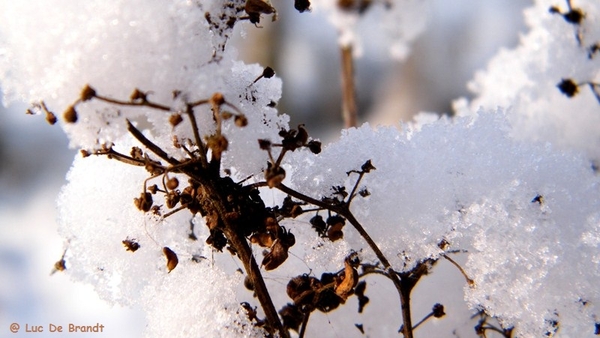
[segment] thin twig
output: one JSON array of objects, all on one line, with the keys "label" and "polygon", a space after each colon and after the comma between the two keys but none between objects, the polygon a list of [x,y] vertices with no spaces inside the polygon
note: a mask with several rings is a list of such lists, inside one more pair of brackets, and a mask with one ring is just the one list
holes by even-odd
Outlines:
[{"label": "thin twig", "polygon": [[171,157],[162,149],[147,138],[126,118],[127,124],[127,128],[130,133],[141,143],[147,148],[166,161],[173,165],[177,165],[181,163],[179,161]]},{"label": "thin twig", "polygon": [[124,106],[150,107],[156,109],[166,111],[171,111],[170,107],[144,100],[137,102],[127,101],[123,101],[110,98],[102,96],[96,94],[94,97],[99,100],[109,103]]},{"label": "thin twig", "polygon": [[475,286],[475,284],[474,280],[470,278],[461,266],[456,262],[445,254],[442,254],[442,256],[456,267],[457,267],[464,277],[465,277],[466,281],[471,287]]},{"label": "thin twig", "polygon": [[194,110],[190,104],[187,108],[186,112],[190,120],[195,140],[200,153],[200,158],[201,164],[204,169],[208,169],[208,161],[206,156],[207,154],[206,148],[200,137],[199,133],[196,119],[194,114]]}]

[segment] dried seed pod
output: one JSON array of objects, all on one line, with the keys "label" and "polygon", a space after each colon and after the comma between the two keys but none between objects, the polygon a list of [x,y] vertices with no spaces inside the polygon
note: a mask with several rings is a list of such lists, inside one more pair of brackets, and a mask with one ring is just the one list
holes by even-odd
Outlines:
[{"label": "dried seed pod", "polygon": [[227,239],[224,235],[222,231],[221,231],[217,229],[210,231],[210,236],[206,239],[206,243],[221,252],[223,248],[227,245]]},{"label": "dried seed pod", "polygon": [[219,106],[225,103],[225,100],[223,95],[224,94],[216,92],[218,93],[214,93],[210,100],[212,104]]},{"label": "dried seed pod", "polygon": [[248,122],[248,121],[245,115],[241,114],[235,116],[234,121],[237,127],[243,127],[247,126]]},{"label": "dried seed pod", "polygon": [[228,147],[228,141],[226,137],[222,135],[212,135],[207,138],[207,145],[209,149],[211,149],[214,158],[218,159],[222,158],[221,157],[222,152],[226,151]]},{"label": "dried seed pod", "polygon": [[244,279],[244,285],[248,291],[254,291],[254,284],[251,279],[247,274]]},{"label": "dried seed pod", "polygon": [[343,238],[343,232],[342,230],[345,224],[345,219],[342,217],[338,215],[334,215],[327,218],[327,225],[329,226],[327,230],[327,237],[333,242]]},{"label": "dried seed pod", "polygon": [[350,256],[345,259],[344,266],[344,273],[341,280],[335,287],[335,293],[344,301],[351,295],[353,294],[353,288],[357,285],[358,279],[358,273],[352,265]]},{"label": "dried seed pod", "polygon": [[147,94],[144,92],[143,92],[137,88],[136,87],[130,96],[130,100],[133,102],[138,101],[146,101],[147,99]]},{"label": "dried seed pod", "polygon": [[531,200],[531,203],[538,203],[539,205],[543,205],[544,203],[544,197],[542,195],[538,194]]},{"label": "dried seed pod", "polygon": [[288,303],[287,305],[282,308],[279,312],[283,322],[285,328],[294,330],[294,331],[298,332],[300,326],[304,318],[304,315],[297,306]]},{"label": "dried seed pod", "polygon": [[309,221],[312,226],[313,229],[322,237],[324,237],[326,233],[327,226],[322,216],[318,215],[313,216]]},{"label": "dried seed pod", "polygon": [[438,241],[438,246],[441,250],[445,250],[449,248],[450,244],[447,240],[443,238],[439,243]]},{"label": "dried seed pod", "polygon": [[272,217],[270,216],[265,218],[264,223],[265,227],[267,231],[273,234],[278,234],[279,232],[279,225],[275,217]]},{"label": "dried seed pod", "polygon": [[432,310],[433,316],[436,318],[440,318],[444,316],[445,314],[444,310],[444,306],[441,304],[437,303],[433,306]]},{"label": "dried seed pod", "polygon": [[321,142],[319,141],[312,140],[308,142],[306,146],[308,147],[311,152],[315,154],[319,154],[321,151]]},{"label": "dried seed pod", "polygon": [[57,271],[62,271],[66,270],[66,263],[64,259],[64,254],[59,261],[55,262],[53,269],[54,267],[53,273]]},{"label": "dried seed pod", "polygon": [[262,261],[261,265],[264,266],[267,271],[275,269],[281,265],[288,257],[288,247],[283,244],[279,239],[276,239],[271,247],[271,251],[266,254]]},{"label": "dried seed pod", "polygon": [[128,237],[127,239],[122,241],[122,242],[126,249],[126,251],[129,251],[134,252],[140,248],[140,244],[134,239],[129,239]]},{"label": "dried seed pod", "polygon": [[152,194],[156,194],[156,193],[159,189],[157,185],[155,184],[150,186],[146,189]]},{"label": "dried seed pod", "polygon": [[176,177],[172,177],[166,181],[166,186],[169,190],[173,190],[177,188],[179,186],[179,182],[177,178]]},{"label": "dried seed pod", "polygon": [[259,246],[269,248],[273,246],[274,240],[272,235],[268,233],[259,233],[252,235],[250,238],[251,243],[258,244]]},{"label": "dried seed pod", "polygon": [[177,266],[178,262],[178,258],[176,254],[171,249],[167,247],[163,247],[163,253],[167,259],[167,266],[166,264],[169,273]]},{"label": "dried seed pod", "polygon": [[265,178],[267,182],[267,185],[271,188],[277,187],[285,178],[286,173],[284,169],[283,168],[278,166],[274,167],[269,163],[268,167],[265,171]]},{"label": "dried seed pod", "polygon": [[153,202],[152,195],[148,192],[142,192],[139,198],[134,198],[134,203],[137,208],[142,211],[147,212],[151,209]]},{"label": "dried seed pod", "polygon": [[371,160],[367,160],[361,167],[362,172],[367,173],[368,173],[372,170],[373,170],[377,169],[372,165]]},{"label": "dried seed pod", "polygon": [[298,124],[298,129],[297,133],[295,137],[295,142],[296,140],[297,145],[304,145],[307,143],[308,139],[308,133],[306,129],[304,124],[300,124],[299,126]]},{"label": "dried seed pod", "polygon": [[141,148],[133,146],[130,152],[131,157],[135,159],[142,160],[144,159],[144,154]]},{"label": "dried seed pod", "polygon": [[302,13],[308,10],[310,10],[310,6],[311,4],[309,0],[295,0],[294,4],[294,8],[299,12]]},{"label": "dried seed pod", "polygon": [[316,291],[322,287],[322,283],[316,278],[303,274],[305,275],[300,275],[293,278],[289,281],[286,287],[286,292],[289,297],[293,300],[294,304],[299,306],[311,304],[313,303]]},{"label": "dried seed pod", "polygon": [[52,125],[56,124],[57,120],[56,116],[51,112],[46,110],[46,118],[45,118],[47,122],[51,125]]},{"label": "dried seed pod", "polygon": [[343,238],[343,230],[342,232],[343,225],[339,223],[330,227],[327,232],[327,237],[333,242],[334,242]]},{"label": "dried seed pod", "polygon": [[369,189],[364,188],[360,190],[358,191],[360,192],[358,192],[360,196],[364,198],[365,197],[367,197],[371,195],[371,193],[367,190]]},{"label": "dried seed pod", "polygon": [[205,217],[206,224],[208,228],[212,230],[217,228],[219,224],[219,217],[217,213],[213,211],[213,212],[208,213]]},{"label": "dried seed pod", "polygon": [[251,23],[256,24],[260,23],[260,14],[271,14],[276,13],[276,9],[266,2],[262,0],[247,0],[245,6],[245,10],[248,15],[249,19]]},{"label": "dried seed pod", "polygon": [[263,139],[259,139],[258,141],[260,149],[263,150],[267,150],[267,151],[271,149],[271,146],[272,144],[270,140]]},{"label": "dried seed pod", "polygon": [[222,113],[221,111],[221,118],[224,120],[228,120],[234,116],[235,115],[231,112],[227,111],[223,111]]},{"label": "dried seed pod", "polygon": [[169,119],[169,123],[174,127],[181,123],[183,120],[181,114],[172,114]]},{"label": "dried seed pod", "polygon": [[274,72],[273,68],[267,66],[267,67],[264,68],[262,75],[262,77],[266,78],[270,78],[274,76],[275,74],[275,70]]},{"label": "dried seed pod", "polygon": [[179,203],[180,199],[180,195],[178,190],[176,191],[172,191],[168,193],[167,194],[165,199],[166,205],[169,209],[172,209],[173,208]]},{"label": "dried seed pod", "polygon": [[88,85],[86,85],[83,89],[81,93],[80,97],[82,101],[86,101],[90,100],[97,95],[94,89]]},{"label": "dried seed pod", "polygon": [[558,89],[569,98],[573,97],[578,93],[579,89],[578,85],[571,79],[562,79],[560,83],[558,84],[557,85]]},{"label": "dried seed pod", "polygon": [[78,116],[74,106],[69,106],[63,115],[64,120],[69,123],[73,123],[77,122],[78,118]]}]

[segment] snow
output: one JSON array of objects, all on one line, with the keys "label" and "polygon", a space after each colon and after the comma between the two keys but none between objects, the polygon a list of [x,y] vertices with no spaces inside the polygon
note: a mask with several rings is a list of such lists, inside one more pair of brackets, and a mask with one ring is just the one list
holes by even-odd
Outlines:
[{"label": "snow", "polygon": [[[317,199],[331,196],[335,185],[351,190],[358,174],[346,174],[370,160],[376,169],[365,175],[358,188],[367,188],[371,195],[355,197],[350,208],[398,272],[406,272],[425,259],[443,260],[442,239],[462,255],[466,274],[476,282],[463,288],[465,302],[473,311],[483,309],[520,337],[543,336],[558,321],[558,336],[588,337],[598,319],[600,263],[600,178],[597,173],[600,126],[599,101],[587,84],[571,99],[555,87],[563,79],[598,82],[600,56],[589,56],[587,47],[600,39],[600,27],[595,26],[600,4],[582,0],[574,4],[586,13],[581,27],[566,22],[561,15],[547,11],[555,2],[539,0],[525,12],[530,29],[515,50],[501,50],[469,85],[476,97],[455,101],[457,116],[437,118],[425,113],[397,128],[366,125],[342,131],[340,139],[328,145],[317,155],[303,149],[287,154],[282,164],[288,174],[284,184]],[[167,121],[172,113],[180,113],[187,103],[210,98],[216,91],[248,118],[248,126],[241,128],[229,120],[222,125],[230,146],[224,154],[223,169],[231,169],[234,180],[260,181],[269,156],[257,146],[257,139],[279,140],[278,131],[288,127],[289,117],[270,106],[280,99],[282,80],[276,77],[255,81],[264,68],[239,62],[236,51],[226,44],[233,29],[225,24],[245,2],[234,0],[232,7],[223,7],[221,1],[115,1],[109,6],[96,0],[76,5],[60,0],[19,3],[0,1],[0,72],[5,104],[18,99],[36,103],[43,99],[51,110],[67,108],[79,98],[81,89],[88,83],[100,95],[126,101],[135,88],[148,92],[148,99],[170,108],[170,112],[103,103],[96,99],[77,103],[78,123],[61,123],[73,147],[93,150],[109,144],[124,154],[141,145],[126,131],[126,119],[131,120],[151,140],[179,159],[185,154],[173,146],[172,138],[193,139],[189,117],[175,128]],[[138,211],[132,200],[142,193],[147,171],[102,157],[77,155],[59,198],[59,232],[67,244],[68,274],[75,280],[92,284],[101,298],[113,304],[139,306],[146,312],[147,336],[260,336],[263,332],[252,326],[239,304],[244,301],[256,302],[248,291],[240,289],[244,277],[235,271],[239,263],[226,254],[216,254],[203,242],[209,232],[202,217],[183,211],[166,218]],[[377,257],[350,224],[345,224],[343,241],[332,242],[318,237],[307,225],[308,215],[282,224],[296,236],[291,258],[279,268],[266,274],[278,309],[288,301],[280,284],[299,274],[340,270],[349,251],[357,251],[364,262],[377,263]],[[426,1],[393,2],[390,11],[384,11],[386,4],[377,0],[367,15],[382,16],[392,34],[384,33],[394,56],[402,58],[408,54],[408,44],[424,29]],[[341,45],[360,44],[355,32],[362,17],[355,11],[340,10],[334,1],[314,2],[314,11],[326,11],[339,31]],[[208,136],[216,129],[208,103],[195,109],[200,135]],[[368,318],[369,335],[390,335],[390,319],[373,315]],[[166,246],[178,255],[179,265],[169,273],[162,249]],[[262,195],[277,205],[283,195],[264,188]],[[398,308],[397,297],[384,297],[377,306]],[[141,245],[135,253],[125,250],[122,242],[130,238]],[[195,225],[196,242],[189,238],[190,222]],[[165,202],[157,195],[157,206]]]}]

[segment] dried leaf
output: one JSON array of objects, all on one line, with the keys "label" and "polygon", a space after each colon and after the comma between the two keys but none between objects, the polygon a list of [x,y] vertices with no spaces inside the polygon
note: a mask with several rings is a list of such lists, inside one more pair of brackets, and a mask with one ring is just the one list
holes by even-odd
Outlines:
[{"label": "dried leaf", "polygon": [[167,259],[167,268],[169,272],[169,273],[177,266],[178,262],[178,258],[176,254],[169,248],[168,247],[164,247],[163,249],[163,253]]}]

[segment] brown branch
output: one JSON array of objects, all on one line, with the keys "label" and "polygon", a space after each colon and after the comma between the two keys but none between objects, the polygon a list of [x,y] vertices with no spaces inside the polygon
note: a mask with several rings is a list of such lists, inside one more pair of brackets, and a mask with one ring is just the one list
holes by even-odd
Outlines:
[{"label": "brown branch", "polygon": [[342,115],[344,122],[345,128],[355,127],[357,124],[357,112],[356,93],[354,75],[354,68],[352,52],[352,45],[341,47],[341,73],[342,95]]}]

